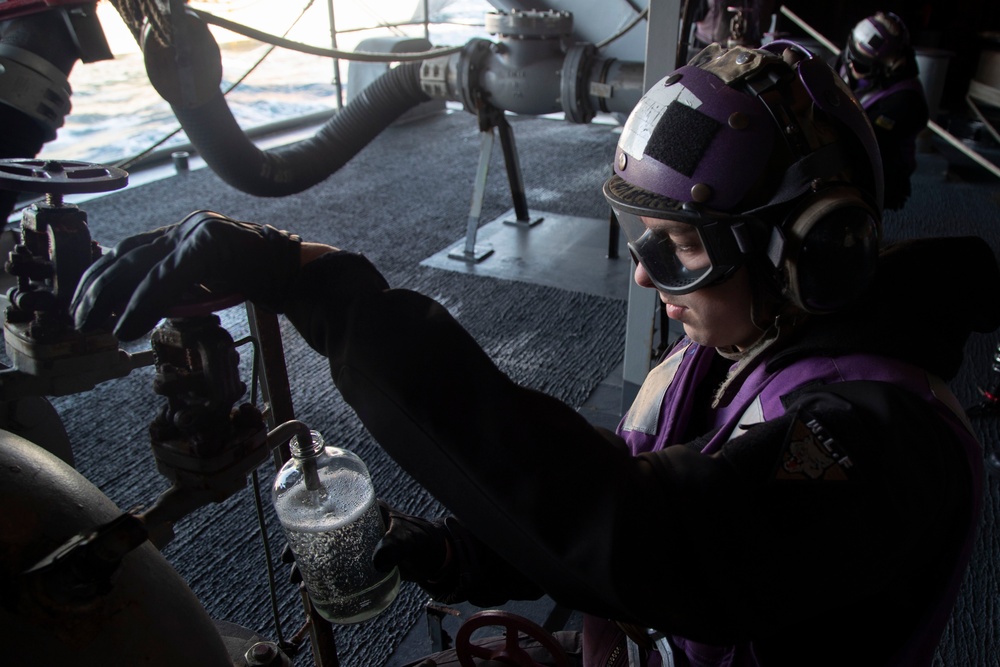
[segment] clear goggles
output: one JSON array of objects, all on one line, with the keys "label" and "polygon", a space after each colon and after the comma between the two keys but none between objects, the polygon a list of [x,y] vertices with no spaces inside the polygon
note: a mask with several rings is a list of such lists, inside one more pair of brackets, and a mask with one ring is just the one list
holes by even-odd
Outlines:
[{"label": "clear goggles", "polygon": [[852,48],[847,48],[845,52],[846,61],[850,64],[857,76],[862,77],[866,77],[872,74],[875,68],[875,64],[873,60],[869,58],[865,59],[855,54]]},{"label": "clear goggles", "polygon": [[729,217],[697,210],[686,206],[669,214],[632,208],[613,201],[611,205],[619,225],[626,237],[628,247],[636,261],[641,264],[652,282],[658,290],[671,294],[685,294],[722,282],[731,276],[743,263],[749,248],[749,219],[742,217]]}]

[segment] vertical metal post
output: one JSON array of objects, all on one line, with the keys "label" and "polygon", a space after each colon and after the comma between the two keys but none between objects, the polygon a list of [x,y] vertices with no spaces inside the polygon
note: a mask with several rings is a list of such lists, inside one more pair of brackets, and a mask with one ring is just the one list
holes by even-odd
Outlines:
[{"label": "vertical metal post", "polygon": [[[333,62],[333,82],[335,87],[337,100],[337,109],[341,110],[343,105],[342,98],[342,87],[340,73],[340,60],[334,57]],[[331,39],[331,45],[333,50],[338,50],[337,38],[337,34],[334,5],[334,0],[327,0],[329,27]]]},{"label": "vertical metal post", "polygon": [[[294,418],[294,413],[279,323],[276,314],[261,311],[247,301],[246,307],[250,334],[256,340],[259,357],[261,394],[267,408],[265,416],[270,429]],[[304,589],[300,586],[300,592],[303,602],[312,653],[316,667],[338,667],[339,663],[332,626],[315,611]],[[274,463],[278,469],[290,457],[287,444],[274,452]]]},{"label": "vertical metal post", "polygon": [[[640,287],[630,279],[626,328],[626,341],[623,366],[622,412],[629,408],[650,368],[652,359],[655,316],[660,305],[655,290]],[[675,69],[682,0],[650,0],[648,7],[648,16],[644,80],[644,89],[647,90],[660,79]]]},{"label": "vertical metal post", "polygon": [[541,217],[531,220],[526,198],[513,131],[503,112],[502,111],[495,115],[494,122],[499,132],[504,160],[515,213],[515,220],[511,221],[505,220],[506,224],[515,224],[521,226],[532,226],[542,221]]},{"label": "vertical metal post", "polygon": [[[250,334],[257,341],[258,363],[260,370],[259,379],[262,399],[266,408],[265,416],[269,430],[273,429],[282,423],[295,419],[280,330],[276,314],[258,310],[252,303],[247,302],[246,307]],[[274,461],[276,468],[280,468],[290,457],[287,446],[276,448]]]},{"label": "vertical metal post", "polygon": [[489,167],[494,141],[493,126],[481,130],[481,146],[479,162],[475,179],[473,195],[467,222],[466,240],[463,248],[455,248],[448,253],[449,258],[472,262],[478,262],[492,254],[493,248],[488,244],[476,246],[476,240],[482,209]]},{"label": "vertical metal post", "polygon": [[430,40],[429,23],[429,0],[423,0],[423,19],[424,35],[425,39],[429,42]]}]

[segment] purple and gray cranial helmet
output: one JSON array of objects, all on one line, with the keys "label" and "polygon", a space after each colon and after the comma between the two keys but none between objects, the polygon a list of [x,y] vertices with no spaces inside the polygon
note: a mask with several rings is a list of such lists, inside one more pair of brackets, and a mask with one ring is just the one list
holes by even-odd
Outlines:
[{"label": "purple and gray cranial helmet", "polygon": [[[798,293],[800,280],[799,250],[811,240],[814,257],[821,237],[816,222],[830,220],[829,214],[858,220],[836,221],[835,244],[853,248],[846,260],[865,263],[859,270],[867,276],[873,268],[882,202],[882,168],[878,148],[867,116],[845,84],[826,63],[792,42],[778,41],[759,49],[713,45],[649,89],[629,116],[616,150],[613,174],[603,190],[629,240],[629,246],[661,291],[686,293],[724,280],[751,255],[764,255],[785,272],[794,300],[808,310],[830,310],[840,305],[808,304],[809,296]],[[696,227],[710,258],[709,269],[681,265],[673,245],[649,229],[648,218],[665,219]]]},{"label": "purple and gray cranial helmet", "polygon": [[890,12],[879,12],[860,21],[853,29],[848,39],[845,54],[847,61],[852,64],[857,75],[862,78],[876,78],[889,75],[904,63],[909,45],[909,31],[900,17]]}]

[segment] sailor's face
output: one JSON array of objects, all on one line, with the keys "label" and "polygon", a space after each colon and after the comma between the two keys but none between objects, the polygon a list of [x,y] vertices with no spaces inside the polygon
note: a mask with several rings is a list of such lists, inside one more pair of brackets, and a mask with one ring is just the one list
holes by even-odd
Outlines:
[{"label": "sailor's face", "polygon": [[[758,339],[762,332],[752,321],[752,292],[747,267],[743,266],[723,282],[682,295],[672,294],[657,290],[668,317],[681,323],[687,336],[697,343],[712,347],[733,347],[744,349]],[[697,270],[708,266],[709,258],[697,232],[690,224],[643,217],[643,224],[669,236],[677,259],[688,269]],[[640,262],[635,269],[634,280],[639,286],[657,289]]]}]

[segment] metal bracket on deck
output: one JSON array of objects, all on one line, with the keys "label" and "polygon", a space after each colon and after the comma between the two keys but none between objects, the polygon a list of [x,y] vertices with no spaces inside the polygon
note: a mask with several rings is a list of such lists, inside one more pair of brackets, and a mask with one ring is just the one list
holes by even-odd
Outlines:
[{"label": "metal bracket on deck", "polygon": [[540,217],[532,218],[528,209],[518,157],[512,129],[502,110],[487,108],[480,112],[481,143],[479,163],[477,169],[467,226],[465,245],[457,246],[448,252],[448,257],[473,263],[481,261],[493,253],[491,244],[476,244],[476,238],[480,222],[488,172],[494,143],[494,127],[498,129],[514,207],[515,219],[503,221],[507,224],[529,228],[541,222],[544,218]]}]

